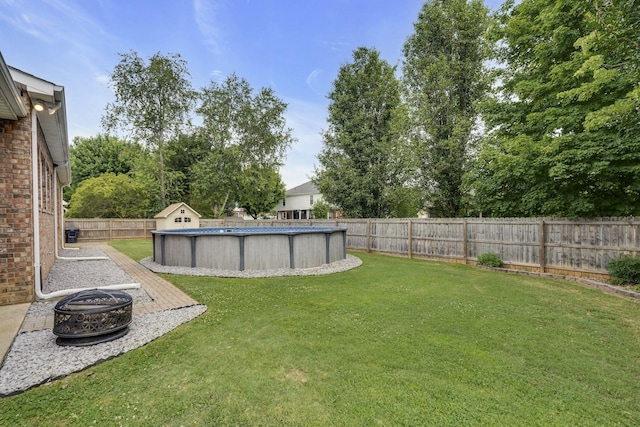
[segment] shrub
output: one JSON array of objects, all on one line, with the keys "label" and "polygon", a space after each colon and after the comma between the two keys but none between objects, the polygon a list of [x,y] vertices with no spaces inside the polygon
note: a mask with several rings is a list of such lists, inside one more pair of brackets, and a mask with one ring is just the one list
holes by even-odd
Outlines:
[{"label": "shrub", "polygon": [[504,265],[501,259],[495,254],[490,252],[486,253],[480,255],[477,260],[478,264],[480,265],[497,268],[501,268]]},{"label": "shrub", "polygon": [[612,279],[612,283],[619,285],[635,285],[640,284],[640,257],[634,257],[627,255],[625,255],[618,258],[610,260],[607,264],[607,270]]}]

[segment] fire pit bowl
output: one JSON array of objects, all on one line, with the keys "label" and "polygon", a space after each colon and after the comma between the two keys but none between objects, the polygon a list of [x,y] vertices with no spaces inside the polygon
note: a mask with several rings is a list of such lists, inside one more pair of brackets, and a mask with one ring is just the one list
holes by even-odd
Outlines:
[{"label": "fire pit bowl", "polygon": [[132,297],[124,292],[93,289],[79,292],[68,296],[57,303],[54,309],[54,326],[53,333],[57,336],[56,343],[62,346],[87,346],[110,341],[122,337],[128,333],[128,327],[132,319]]}]

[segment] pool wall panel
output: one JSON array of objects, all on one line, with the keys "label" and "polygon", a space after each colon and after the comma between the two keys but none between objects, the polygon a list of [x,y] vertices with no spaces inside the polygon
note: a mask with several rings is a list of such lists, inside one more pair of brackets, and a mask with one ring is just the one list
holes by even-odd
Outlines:
[{"label": "pool wall panel", "polygon": [[164,245],[165,249],[165,265],[172,266],[178,266],[191,267],[191,241],[190,237],[175,235],[165,236],[165,241]]},{"label": "pool wall panel", "polygon": [[294,236],[294,268],[306,268],[315,267],[326,263],[326,238],[324,233],[314,233],[310,234],[299,234]]},{"label": "pool wall panel", "polygon": [[240,270],[240,239],[236,236],[218,236],[212,237],[205,235],[196,237],[196,267],[209,268],[228,270]]},{"label": "pool wall panel", "polygon": [[344,232],[332,232],[330,238],[330,249],[329,253],[330,257],[330,262],[334,262],[345,259]]},{"label": "pool wall panel", "polygon": [[285,235],[269,234],[245,235],[244,251],[245,269],[250,270],[263,270],[285,268],[289,268],[289,236]]}]

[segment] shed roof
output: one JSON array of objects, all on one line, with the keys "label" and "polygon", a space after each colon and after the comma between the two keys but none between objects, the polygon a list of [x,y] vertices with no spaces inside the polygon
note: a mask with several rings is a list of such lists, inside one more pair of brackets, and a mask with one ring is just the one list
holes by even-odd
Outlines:
[{"label": "shed roof", "polygon": [[188,209],[192,212],[195,213],[200,219],[201,215],[199,213],[185,203],[183,202],[179,202],[181,203],[175,203],[170,205],[163,210],[154,217],[155,218],[166,218],[178,209],[184,207]]},{"label": "shed roof", "polygon": [[286,191],[286,196],[308,195],[313,194],[320,194],[318,190],[315,186],[311,180],[305,183]]}]

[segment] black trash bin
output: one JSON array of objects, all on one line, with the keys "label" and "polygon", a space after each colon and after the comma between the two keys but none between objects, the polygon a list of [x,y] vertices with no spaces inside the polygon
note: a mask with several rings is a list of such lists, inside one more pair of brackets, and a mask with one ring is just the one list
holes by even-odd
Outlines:
[{"label": "black trash bin", "polygon": [[66,228],[65,230],[65,234],[66,240],[65,238],[66,243],[77,243],[77,241],[79,233],[79,229],[77,228]]}]

